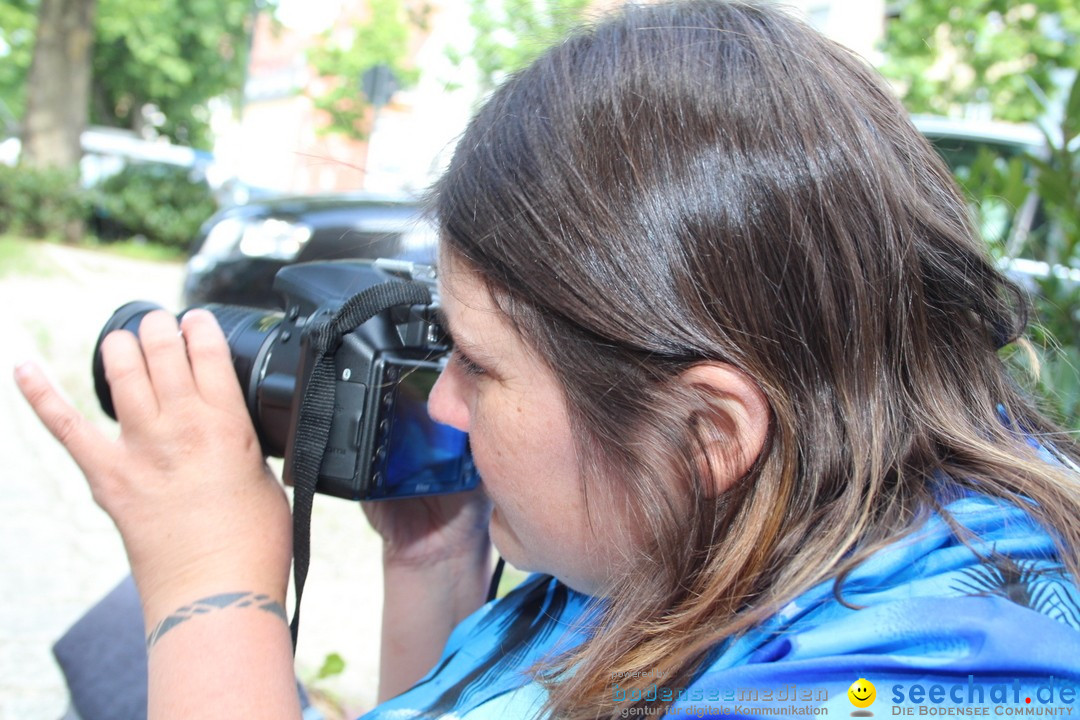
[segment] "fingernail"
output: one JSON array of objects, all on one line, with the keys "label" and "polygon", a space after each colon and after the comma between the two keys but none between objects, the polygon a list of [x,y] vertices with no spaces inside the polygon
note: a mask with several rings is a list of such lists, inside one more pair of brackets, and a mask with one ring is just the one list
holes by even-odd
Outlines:
[{"label": "fingernail", "polygon": [[16,364],[14,371],[15,377],[19,379],[24,379],[33,374],[36,369],[36,364],[31,361],[23,361]]}]

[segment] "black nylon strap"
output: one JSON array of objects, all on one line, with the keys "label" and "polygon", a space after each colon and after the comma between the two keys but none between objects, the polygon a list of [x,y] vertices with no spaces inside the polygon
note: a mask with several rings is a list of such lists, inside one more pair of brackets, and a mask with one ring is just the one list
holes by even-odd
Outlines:
[{"label": "black nylon strap", "polygon": [[431,302],[430,291],[421,283],[394,281],[370,287],[347,300],[332,318],[314,324],[305,331],[315,352],[315,363],[301,403],[291,465],[294,489],[293,506],[293,535],[295,606],[291,629],[294,654],[298,640],[301,598],[310,560],[310,522],[314,493],[331,426],[335,395],[335,375],[334,354],[343,336],[386,309],[401,305],[427,304]]},{"label": "black nylon strap", "polygon": [[486,599],[486,603],[496,599],[505,564],[504,558],[500,554],[490,580]]}]

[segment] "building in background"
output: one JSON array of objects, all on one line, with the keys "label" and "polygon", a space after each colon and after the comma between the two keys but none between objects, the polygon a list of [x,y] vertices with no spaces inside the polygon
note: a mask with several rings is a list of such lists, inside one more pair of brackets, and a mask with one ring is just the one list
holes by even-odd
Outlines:
[{"label": "building in background", "polygon": [[447,150],[468,119],[475,97],[469,78],[451,63],[445,48],[469,32],[466,4],[460,0],[429,1],[428,30],[416,33],[409,59],[421,71],[418,85],[395,93],[389,103],[372,114],[372,128],[365,142],[322,132],[327,120],[315,107],[310,95],[319,93],[326,82],[307,64],[307,50],[323,40],[324,31],[345,33],[366,15],[366,0],[330,0],[320,3],[296,2],[290,12],[290,3],[282,3],[277,23],[267,13],[257,18],[240,120],[225,112],[218,116],[216,155],[245,186],[276,192],[298,193],[367,191],[382,193],[416,192],[426,187],[434,177]]},{"label": "building in background", "polygon": [[[306,50],[323,39],[323,31],[342,32],[366,16],[368,0],[281,0],[275,24],[267,14],[257,20],[240,121],[229,118],[218,124],[217,157],[244,185],[276,192],[305,193],[363,191],[392,194],[421,192],[437,177],[478,100],[475,77],[450,61],[447,48],[457,47],[474,32],[468,21],[469,6],[465,0],[429,0],[428,27],[414,38],[410,61],[421,71],[419,84],[399,92],[372,118],[372,129],[366,142],[319,132],[326,122],[307,93],[318,93],[323,80],[307,65]],[[782,3],[805,17],[813,26],[876,65],[881,55],[877,49],[884,32],[886,13],[885,0],[786,0]]]},{"label": "building in background", "polygon": [[832,39],[849,48],[875,66],[879,64],[881,57],[879,46],[884,37],[887,9],[885,0],[784,0],[782,4],[788,5],[802,14],[813,27]]}]

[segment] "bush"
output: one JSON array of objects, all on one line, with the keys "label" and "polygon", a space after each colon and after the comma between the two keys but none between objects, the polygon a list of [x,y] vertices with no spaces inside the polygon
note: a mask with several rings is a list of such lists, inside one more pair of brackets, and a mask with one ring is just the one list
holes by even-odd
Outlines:
[{"label": "bush", "polygon": [[[1037,170],[1026,179],[1027,190],[1038,195],[1047,221],[1012,250],[1021,255],[1045,263],[1051,268],[1060,267],[1080,268],[1080,124],[1080,74],[1071,89],[1057,137],[1047,136],[1049,152],[1046,157],[1028,157],[1027,161]],[[1047,277],[1035,279],[1034,322],[1030,334],[1036,345],[1035,367],[1019,352],[1011,358],[1021,367],[1031,370],[1036,379],[1029,385],[1041,398],[1048,413],[1072,430],[1080,430],[1080,288],[1080,284],[1051,272]]]},{"label": "bush", "polygon": [[51,237],[71,238],[72,228],[82,222],[89,212],[90,202],[87,192],[79,186],[77,173],[52,169],[44,170],[0,165],[0,233],[13,233],[36,238]]},{"label": "bush", "polygon": [[183,168],[158,164],[130,164],[117,174],[106,179],[95,191],[96,198],[93,221],[94,231],[104,240],[141,236],[154,243],[176,248],[187,248],[201,225],[217,208],[212,192],[206,182],[199,178],[193,178],[190,172]]},{"label": "bush", "polygon": [[[1048,138],[1050,151],[1046,158],[1030,158],[1037,170],[1033,185],[1041,200],[1048,222],[1037,236],[1030,239],[1028,246],[1030,256],[1051,266],[1080,267],[1080,73],[1071,88],[1058,138]],[[1069,428],[1080,430],[1080,301],[1080,284],[1063,280],[1052,273],[1038,281],[1039,291],[1036,301],[1037,326],[1033,335],[1043,345],[1038,389],[1045,398],[1052,412]]]},{"label": "bush", "polygon": [[[1050,268],[1080,268],[1080,79],[1078,75],[1066,103],[1063,122],[1056,133],[1046,135],[1048,152],[1043,156],[1000,157],[985,149],[969,166],[953,168],[971,203],[975,221],[997,259],[1020,257],[1045,263]],[[1080,431],[1080,283],[1055,271],[1044,277],[1031,277],[1033,315],[1028,334],[1034,344],[1034,355],[1013,346],[1003,351],[1019,382],[1039,400],[1044,411],[1067,428]],[[1037,199],[1042,221],[1034,224],[1030,233],[1015,233],[1003,219],[1012,213],[1036,208],[1028,199]]]}]

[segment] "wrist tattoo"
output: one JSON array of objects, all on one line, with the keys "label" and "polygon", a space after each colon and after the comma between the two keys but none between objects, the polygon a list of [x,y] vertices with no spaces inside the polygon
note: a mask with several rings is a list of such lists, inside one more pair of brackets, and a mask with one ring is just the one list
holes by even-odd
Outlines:
[{"label": "wrist tattoo", "polygon": [[146,644],[148,650],[154,646],[163,635],[180,624],[194,617],[229,608],[242,608],[253,607],[275,615],[288,625],[287,614],[283,607],[268,595],[249,592],[233,592],[206,597],[178,609],[160,622],[147,637]]}]

